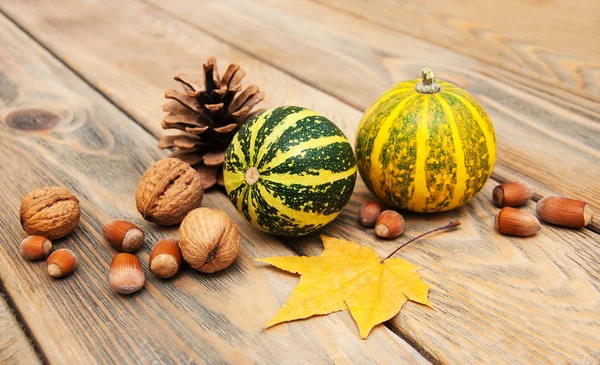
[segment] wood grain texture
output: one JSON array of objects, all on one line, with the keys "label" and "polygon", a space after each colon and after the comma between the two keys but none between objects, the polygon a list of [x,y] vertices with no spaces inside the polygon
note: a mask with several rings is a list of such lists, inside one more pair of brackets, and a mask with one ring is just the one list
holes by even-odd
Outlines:
[{"label": "wood grain texture", "polygon": [[30,364],[42,364],[33,347],[27,338],[14,315],[11,311],[3,295],[0,294],[0,328],[2,329],[0,332],[0,363],[5,365]]},{"label": "wood grain texture", "polygon": [[[162,229],[142,220],[135,208],[134,193],[143,171],[162,155],[156,147],[156,139],[148,134],[8,21],[0,15],[0,61],[2,92],[0,111],[0,173],[3,177],[0,190],[0,231],[3,238],[0,244],[0,279],[25,324],[40,347],[43,357],[51,363],[159,364],[284,363],[427,364],[426,360],[398,336],[384,326],[378,326],[367,341],[360,340],[354,322],[346,312],[301,322],[297,326],[263,331],[263,327],[290,294],[299,279],[260,267],[253,258],[295,254],[274,238],[250,228],[221,192],[215,191],[206,195],[203,206],[224,209],[241,229],[242,249],[236,262],[225,271],[212,275],[204,275],[188,268],[172,280],[162,281],[148,273],[147,263],[152,243],[163,237],[176,235],[176,229]],[[74,273],[63,279],[53,279],[46,275],[43,262],[28,262],[19,257],[18,243],[24,236],[18,218],[19,205],[26,192],[46,184],[65,186],[74,192],[81,202],[82,218],[78,227],[68,237],[54,242],[55,248],[71,248],[77,256],[79,264]],[[100,236],[102,223],[114,218],[129,219],[145,230],[147,242],[138,254],[147,275],[146,287],[132,296],[113,294],[108,285],[109,264],[116,252]],[[21,110],[21,117],[7,125],[7,116]],[[53,124],[38,116],[42,109],[47,118],[59,120]]]},{"label": "wood grain texture", "polygon": [[[404,213],[407,228],[401,237],[391,242],[377,239],[358,225],[356,219],[358,208],[363,202],[373,198],[361,181],[357,185],[353,199],[333,226],[326,227],[321,233],[354,240],[373,247],[382,257],[392,251],[395,245],[428,230],[445,224],[452,219],[459,219],[463,225],[454,232],[440,233],[416,242],[402,249],[398,256],[425,268],[419,273],[431,285],[430,298],[436,310],[428,311],[410,302],[392,321],[392,326],[435,359],[445,364],[568,364],[581,362],[597,352],[600,336],[600,236],[589,230],[571,230],[544,225],[541,231],[534,236],[526,238],[502,236],[493,228],[495,214],[500,210],[492,204],[491,194],[496,182],[490,181],[476,198],[466,206],[451,212],[429,215]],[[315,235],[297,242],[304,254],[317,255],[322,251],[320,239]],[[535,203],[530,201],[524,209],[535,212]]]},{"label": "wood grain texture", "polygon": [[[401,313],[388,324],[440,363],[538,364],[543,363],[579,363],[595,355],[600,338],[600,292],[598,235],[588,230],[576,231],[545,226],[535,237],[520,239],[501,236],[491,227],[496,208],[492,207],[490,194],[495,182],[490,182],[474,202],[454,212],[434,215],[407,215],[408,228],[404,237],[409,237],[458,217],[464,224],[459,231],[438,235],[403,250],[402,257],[427,269],[421,272],[432,285],[431,297],[436,307],[435,312],[409,303]],[[221,62],[233,60],[243,65],[248,73],[246,84],[256,83],[267,93],[267,106],[298,104],[321,112],[336,122],[352,140],[361,112],[249,56],[226,45],[155,8],[136,3],[122,8],[117,2],[108,1],[75,6],[76,2],[63,2],[70,9],[78,9],[77,21],[59,23],[60,11],[47,7],[41,2],[32,7],[12,2],[5,7],[12,16],[87,79],[118,103],[124,100],[139,123],[151,126],[163,116],[157,105],[133,104],[131,100],[148,100],[172,84],[169,77],[183,70],[199,75],[202,61],[209,55],[215,55]],[[594,110],[588,102],[562,93],[528,92],[518,89],[516,95],[497,93],[489,97],[502,105],[512,102],[517,110],[535,105],[533,113],[538,113],[536,98],[550,98],[543,104],[562,108],[565,104],[565,112],[585,115],[583,125],[594,125]],[[378,240],[357,226],[355,215],[359,205],[372,197],[359,181],[354,197],[339,219],[322,232],[333,236],[348,238],[376,248],[381,255],[392,250],[397,243]],[[286,241],[295,251],[318,255],[322,249],[318,235]],[[519,82],[504,84],[483,74],[486,81],[501,89],[532,88]],[[116,52],[107,52],[99,44],[115,42],[129,45]],[[264,236],[240,223],[250,242],[256,242]],[[274,330],[290,331],[317,318],[278,326]],[[270,61],[279,57],[281,47],[260,49],[268,53]],[[241,35],[260,36],[250,26],[236,30]],[[462,79],[454,72],[447,72],[459,85]],[[276,32],[268,41],[275,39],[284,32]],[[355,53],[360,54],[369,48],[358,48]],[[279,278],[289,277],[276,271]],[[319,57],[312,62],[321,65]],[[382,34],[384,40],[392,36]],[[133,72],[144,68],[144,73]]]},{"label": "wood grain texture", "polygon": [[580,95],[596,101],[600,101],[600,14],[596,0],[586,0],[574,2],[566,0],[550,1],[541,0],[529,1],[512,0],[493,2],[483,2],[464,0],[445,1],[441,0],[397,1],[317,0],[339,11],[343,11],[441,46],[460,52],[487,63]]},{"label": "wood grain texture", "polygon": [[[588,201],[596,210],[600,212],[600,104],[510,73],[462,55],[312,2],[271,0],[194,2],[186,0],[175,0],[167,6],[158,1],[148,0],[201,29],[229,42],[260,59],[265,60],[352,105],[363,111],[384,91],[395,83],[419,77],[421,68],[425,65],[433,68],[439,78],[454,83],[470,92],[485,108],[495,125],[498,142],[498,161],[494,176],[502,181],[527,181],[536,188],[537,197],[558,194]],[[600,219],[592,223],[595,230],[600,233]],[[219,27],[225,21],[231,22],[236,27]],[[585,79],[595,83],[593,75]],[[193,17],[186,16],[186,12],[194,13]]]}]

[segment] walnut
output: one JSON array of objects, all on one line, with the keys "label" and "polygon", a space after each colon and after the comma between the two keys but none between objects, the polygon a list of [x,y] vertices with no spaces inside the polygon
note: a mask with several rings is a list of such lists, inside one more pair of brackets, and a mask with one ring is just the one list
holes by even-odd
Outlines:
[{"label": "walnut", "polygon": [[20,219],[24,230],[27,234],[43,236],[51,240],[68,235],[78,224],[80,217],[80,207],[78,199],[68,190],[62,187],[46,186],[32,191],[24,197],[20,209]]},{"label": "walnut", "polygon": [[146,220],[163,225],[173,225],[181,222],[188,212],[200,206],[203,196],[203,190],[201,178],[198,172],[187,163],[173,158],[165,158],[153,164],[143,175],[136,191],[136,201],[137,209]]},{"label": "walnut", "polygon": [[221,270],[227,267],[234,261],[238,254],[240,246],[240,239],[237,227],[225,212],[206,208],[199,208],[190,212],[183,221],[179,229],[179,244],[184,260],[189,263],[191,267],[202,272],[211,273]]}]

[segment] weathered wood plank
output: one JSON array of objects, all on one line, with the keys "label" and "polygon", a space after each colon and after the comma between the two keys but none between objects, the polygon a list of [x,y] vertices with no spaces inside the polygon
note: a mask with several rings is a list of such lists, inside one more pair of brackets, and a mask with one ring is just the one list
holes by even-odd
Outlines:
[{"label": "weathered wood plank", "polygon": [[[445,364],[568,364],[582,362],[597,352],[600,341],[600,235],[585,229],[579,230],[564,229],[545,225],[539,233],[529,238],[517,238],[500,235],[494,228],[494,217],[498,210],[491,201],[491,192],[496,183],[491,180],[476,198],[465,207],[448,213],[428,215],[404,213],[408,228],[401,238],[394,241],[402,242],[425,231],[445,224],[451,219],[459,219],[464,225],[458,230],[426,238],[404,248],[399,256],[425,268],[420,274],[431,284],[430,298],[436,309],[429,311],[410,302],[392,322],[394,327],[437,360]],[[359,204],[373,198],[361,181],[357,185],[353,199],[336,223],[323,229],[323,234],[341,236],[372,246],[383,257],[394,249],[394,243],[374,238],[372,232],[366,232],[355,223]],[[304,254],[317,255],[323,250],[317,235],[301,241]],[[535,212],[535,202],[530,202],[524,209]]]},{"label": "weathered wood plank", "polygon": [[[409,226],[405,236],[409,237],[457,216],[464,224],[460,231],[438,235],[406,249],[401,256],[426,268],[422,273],[433,285],[431,294],[436,312],[410,304],[390,324],[435,359],[443,363],[575,363],[590,357],[600,339],[600,301],[598,269],[598,236],[588,230],[577,231],[546,227],[535,238],[517,239],[500,236],[491,227],[496,208],[492,207],[489,195],[494,182],[471,204],[454,212],[436,215],[406,215]],[[78,22],[60,27],[54,25],[51,19],[60,18],[57,12],[42,8],[45,16],[38,18],[31,9],[19,7],[18,18],[22,24],[44,40],[46,44],[114,100],[129,100],[129,94],[140,93],[147,96],[131,95],[136,100],[153,98],[152,92],[161,95],[165,86],[160,82],[181,71],[199,74],[202,60],[209,55],[242,63],[248,72],[247,83],[256,83],[267,92],[267,105],[298,104],[323,112],[342,127],[351,139],[361,112],[225,45],[153,8],[142,5],[119,7],[117,3],[108,1],[79,7]],[[358,227],[355,221],[356,210],[361,202],[372,197],[359,181],[355,195],[340,219],[322,233],[349,238],[366,245],[372,245],[382,254],[393,250],[395,243],[378,240]],[[132,113],[142,124],[151,125],[161,119],[160,109],[145,102],[135,106],[127,102]],[[322,249],[317,235],[286,242],[305,254],[319,254]],[[91,41],[98,39],[99,43],[117,41],[129,45],[116,55]],[[594,115],[593,109],[577,104],[566,109]],[[308,321],[302,321],[276,327],[289,330]],[[532,104],[526,96],[514,102],[521,106]],[[136,69],[145,69],[144,73],[130,74]],[[240,35],[253,29],[242,28]],[[277,56],[273,47],[268,53]],[[138,89],[125,84],[144,86]],[[72,52],[77,48],[84,56]],[[149,120],[142,117],[149,114],[153,115]],[[163,100],[157,97],[157,106]]]},{"label": "weathered wood plank", "polygon": [[514,0],[491,2],[482,2],[463,0],[446,1],[440,0],[401,1],[317,0],[339,11],[347,12],[354,15],[465,54],[497,67],[503,68],[600,102],[600,34],[598,4],[596,0],[568,1],[524,1]]},{"label": "weathered wood plank", "polygon": [[16,318],[11,311],[3,295],[0,295],[0,328],[2,329],[0,332],[0,363],[6,365],[29,364],[42,364],[34,349],[19,324]]},{"label": "weathered wood plank", "polygon": [[[489,113],[495,125],[498,139],[498,161],[494,176],[503,181],[528,181],[536,188],[538,196],[560,194],[588,201],[600,212],[600,104],[515,75],[471,58],[405,35],[390,29],[331,9],[323,5],[300,0],[292,2],[278,0],[226,1],[197,2],[185,0],[174,0],[168,4],[151,0],[157,6],[220,38],[232,43],[258,58],[265,60],[363,110],[367,108],[383,91],[395,83],[420,76],[420,68],[427,65],[435,70],[438,77],[457,84],[475,96]],[[594,77],[586,73],[585,82],[595,83]],[[600,233],[600,224],[597,220],[592,226]],[[226,21],[236,26],[223,27],[219,25]]]},{"label": "weathered wood plank", "polygon": [[[239,225],[242,237],[242,250],[235,264],[223,272],[213,275],[203,275],[189,268],[172,280],[162,282],[149,273],[145,289],[131,296],[120,296],[111,291],[107,282],[109,264],[115,252],[99,235],[102,223],[114,217],[133,220],[147,232],[147,243],[138,254],[146,271],[150,246],[161,237],[176,235],[176,229],[164,230],[143,221],[135,209],[134,192],[143,170],[162,155],[156,148],[156,139],[148,134],[34,42],[4,17],[0,15],[0,81],[2,93],[0,99],[0,176],[0,230],[3,238],[0,244],[0,279],[28,329],[39,345],[43,355],[50,363],[123,363],[184,363],[188,364],[247,363],[424,363],[429,363],[410,346],[384,326],[379,326],[367,341],[359,340],[354,322],[346,312],[302,322],[296,327],[261,331],[264,325],[287,297],[299,279],[257,265],[252,259],[258,257],[295,254],[275,239],[250,228],[221,192],[208,193],[203,205],[225,210]],[[44,273],[44,262],[26,262],[18,254],[18,244],[24,236],[19,222],[18,211],[22,196],[28,191],[45,184],[65,185],[79,197],[82,207],[82,219],[77,229],[66,238],[55,242],[55,247],[69,247],[78,255],[79,264],[74,274],[61,280],[54,280]],[[28,120],[34,128],[50,122],[53,128],[40,130],[22,130]],[[23,118],[11,119],[10,113],[22,112]],[[38,110],[34,120],[32,109]]]}]

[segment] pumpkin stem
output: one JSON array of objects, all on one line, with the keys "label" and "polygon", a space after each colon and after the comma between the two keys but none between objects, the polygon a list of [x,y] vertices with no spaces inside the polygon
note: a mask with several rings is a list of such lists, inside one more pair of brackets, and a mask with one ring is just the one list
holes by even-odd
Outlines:
[{"label": "pumpkin stem", "polygon": [[416,91],[422,94],[434,94],[440,91],[441,87],[436,81],[433,72],[428,68],[422,68],[422,80],[415,87]]},{"label": "pumpkin stem", "polygon": [[259,179],[260,175],[258,169],[255,167],[252,167],[248,168],[245,174],[245,181],[250,185],[254,185]]}]

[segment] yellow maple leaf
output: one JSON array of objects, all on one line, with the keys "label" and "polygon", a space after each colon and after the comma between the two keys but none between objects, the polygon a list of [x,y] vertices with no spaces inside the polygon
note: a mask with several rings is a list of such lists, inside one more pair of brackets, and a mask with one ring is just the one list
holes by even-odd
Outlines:
[{"label": "yellow maple leaf", "polygon": [[427,297],[429,287],[417,273],[419,268],[404,260],[397,258],[389,258],[383,261],[372,248],[361,246],[353,242],[321,235],[324,247],[323,254],[315,257],[278,257],[258,259],[284,270],[302,275],[300,281],[287,301],[272,320],[266,324],[267,328],[280,323],[348,309],[358,326],[361,338],[366,339],[374,326],[388,320],[398,313],[408,299],[432,307]]}]

